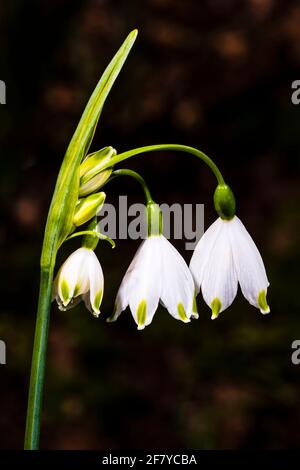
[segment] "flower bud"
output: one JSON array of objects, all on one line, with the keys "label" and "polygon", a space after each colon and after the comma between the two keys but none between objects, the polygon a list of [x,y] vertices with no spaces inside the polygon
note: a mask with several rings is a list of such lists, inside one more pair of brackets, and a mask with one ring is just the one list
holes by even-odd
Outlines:
[{"label": "flower bud", "polygon": [[98,211],[100,211],[104,203],[106,195],[103,191],[99,193],[96,193],[78,201],[73,220],[73,224],[76,226],[80,226],[88,221],[96,215]]},{"label": "flower bud", "polygon": [[214,196],[214,205],[217,212],[219,216],[223,219],[227,220],[231,220],[235,215],[236,205],[234,196],[229,186],[225,184],[221,184],[223,185],[218,185],[215,191]]},{"label": "flower bud", "polygon": [[115,149],[109,146],[102,149],[95,153],[91,154],[81,163],[80,168],[80,181],[79,196],[84,196],[93,192],[99,189],[108,179],[112,171],[112,168],[108,168],[102,171],[101,172],[101,167],[117,154]]}]

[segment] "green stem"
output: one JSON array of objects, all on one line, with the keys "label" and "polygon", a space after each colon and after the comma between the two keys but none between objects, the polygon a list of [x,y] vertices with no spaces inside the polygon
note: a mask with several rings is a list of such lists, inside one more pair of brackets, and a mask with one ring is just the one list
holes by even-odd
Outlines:
[{"label": "green stem", "polygon": [[52,291],[53,267],[48,268],[41,268],[40,285],[38,308],[35,333],[32,361],[27,414],[24,449],[38,450],[39,440],[42,401],[42,397],[45,375],[45,367],[47,344]]},{"label": "green stem", "polygon": [[159,207],[153,200],[149,189],[143,177],[138,173],[132,170],[128,169],[118,169],[113,172],[108,182],[116,177],[121,176],[129,176],[133,178],[138,181],[142,188],[144,192],[146,200],[147,216],[148,232],[148,236],[155,235],[161,235],[162,233],[163,222],[162,219],[162,213]]},{"label": "green stem", "polygon": [[205,154],[199,150],[195,148],[189,146],[174,144],[162,144],[160,145],[156,145],[146,146],[135,149],[119,154],[112,158],[101,167],[101,172],[105,169],[113,166],[120,162],[132,157],[136,155],[150,152],[155,151],[160,151],[167,150],[183,152],[191,154],[202,160],[203,162],[207,164],[214,174],[217,180],[219,185],[224,185],[225,183],[224,179],[219,169],[215,163]]},{"label": "green stem", "polygon": [[120,169],[113,171],[109,179],[105,184],[112,180],[116,177],[121,176],[129,176],[135,179],[141,186],[144,192],[147,203],[147,204],[152,202],[153,200],[149,189],[143,177],[138,173],[132,170],[128,169]]},{"label": "green stem", "polygon": [[112,246],[112,248],[115,248],[115,243],[111,238],[106,235],[100,233],[95,230],[83,230],[85,231],[76,232],[67,238],[66,241],[67,241],[78,236],[84,236],[89,238],[96,239],[96,243],[91,243],[86,241],[88,240],[82,242],[82,247],[89,248],[93,250],[95,249],[98,243],[98,241],[103,240],[108,241]]}]

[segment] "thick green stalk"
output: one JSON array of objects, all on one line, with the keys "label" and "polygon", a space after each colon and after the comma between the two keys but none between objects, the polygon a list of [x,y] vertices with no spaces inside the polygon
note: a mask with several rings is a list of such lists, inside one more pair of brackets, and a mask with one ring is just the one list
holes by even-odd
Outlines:
[{"label": "thick green stalk", "polygon": [[28,402],[28,406],[25,436],[25,442],[24,446],[25,450],[31,449],[33,450],[38,449],[40,430],[40,419],[42,403],[42,394],[45,376],[45,367],[47,344],[49,324],[50,311],[52,291],[53,267],[49,269],[42,269],[40,277],[40,287],[37,317],[31,370],[30,387]]},{"label": "thick green stalk", "polygon": [[161,144],[159,145],[154,145],[146,146],[138,148],[119,154],[112,158],[101,167],[101,171],[102,171],[119,163],[120,162],[137,155],[154,151],[177,151],[186,153],[191,154],[202,160],[203,162],[207,164],[214,174],[217,180],[219,185],[225,185],[224,179],[218,167],[206,154],[199,150],[195,148],[188,146],[176,144]]}]

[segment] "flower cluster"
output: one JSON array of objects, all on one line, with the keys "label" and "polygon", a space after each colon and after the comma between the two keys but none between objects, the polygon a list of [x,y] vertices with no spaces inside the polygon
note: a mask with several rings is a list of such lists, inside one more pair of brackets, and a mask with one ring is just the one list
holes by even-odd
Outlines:
[{"label": "flower cluster", "polygon": [[[230,188],[224,181],[222,174],[214,162],[201,151],[191,147],[174,144],[142,147],[118,154],[114,148],[109,146],[85,156],[79,163],[78,173],[74,172],[74,182],[70,183],[73,209],[65,209],[67,223],[62,224],[62,241],[80,235],[84,235],[82,246],[67,259],[58,273],[54,282],[53,296],[62,310],[68,309],[78,304],[82,298],[87,307],[95,316],[99,315],[104,286],[102,269],[94,251],[100,238],[104,238],[113,243],[109,238],[102,235],[97,231],[96,216],[104,203],[106,194],[98,191],[112,179],[118,176],[131,176],[140,183],[144,191],[147,203],[148,236],[142,243],[135,255],[124,277],[117,294],[114,311],[108,321],[115,321],[128,306],[140,331],[151,323],[160,302],[175,319],[188,323],[193,318],[198,318],[196,297],[201,290],[204,300],[211,309],[213,320],[231,304],[236,296],[239,284],[246,299],[264,314],[270,311],[266,298],[269,283],[260,253],[243,224],[235,214],[236,210],[235,199]],[[214,205],[219,217],[204,234],[197,245],[191,259],[189,267],[179,253],[163,235],[162,224],[162,215],[159,207],[153,200],[142,176],[128,169],[114,169],[114,165],[132,156],[150,151],[162,149],[184,151],[194,155],[207,164],[219,182],[214,194]],[[80,232],[74,230],[92,220],[88,229]],[[62,190],[59,185],[59,195]]]},{"label": "flower cluster", "polygon": [[[269,285],[261,255],[245,227],[237,216],[219,217],[208,229],[198,243],[192,256],[189,267],[174,246],[163,236],[161,223],[157,221],[161,214],[157,205],[153,202],[147,205],[149,234],[139,247],[124,277],[117,294],[113,315],[107,320],[111,322],[118,318],[122,311],[129,307],[139,330],[150,324],[160,302],[175,319],[188,323],[193,318],[198,318],[195,296],[201,291],[204,299],[212,311],[212,319],[217,318],[219,314],[231,305],[236,295],[239,283],[243,294],[247,300],[265,314],[270,311],[266,299],[267,290]],[[82,247],[76,251],[67,259],[58,273],[54,283],[54,297],[62,310],[72,307],[82,299],[95,316],[99,315],[104,286],[103,273],[99,262],[92,248]]]},{"label": "flower cluster", "polygon": [[[230,188],[225,182],[221,172],[213,160],[200,150],[187,145],[173,144],[149,145],[129,150],[118,154],[113,147],[105,147],[94,153],[88,153],[105,101],[136,39],[137,30],[132,30],[103,73],[88,102],[67,149],[58,177],[47,219],[41,258],[41,281],[32,364],[25,438],[25,449],[38,449],[42,395],[44,381],[52,281],[58,251],[62,244],[71,238],[82,236],[82,246],[69,256],[54,279],[52,300],[56,300],[61,310],[66,310],[76,305],[82,300],[94,316],[98,317],[104,290],[104,278],[101,266],[94,252],[100,239],[105,239],[114,246],[114,242],[108,237],[100,233],[97,228],[97,215],[105,202],[106,194],[98,191],[111,180],[120,176],[132,176],[142,187],[146,198],[148,235],[139,248],[124,277],[117,294],[114,311],[108,321],[115,321],[128,306],[140,331],[151,323],[160,302],[175,319],[188,323],[193,318],[198,318],[196,296],[201,291],[204,299],[212,311],[213,320],[234,301],[239,284],[246,299],[263,313],[269,313],[266,297],[269,284],[262,259],[253,241],[242,223],[235,214],[235,199]],[[136,155],[162,150],[188,153],[205,163],[219,182],[214,194],[214,205],[219,218],[205,233],[196,247],[189,267],[179,253],[163,235],[161,209],[152,199],[149,189],[141,175],[131,170],[122,168],[114,169],[116,165]],[[85,224],[89,224],[86,228],[77,230]]]}]

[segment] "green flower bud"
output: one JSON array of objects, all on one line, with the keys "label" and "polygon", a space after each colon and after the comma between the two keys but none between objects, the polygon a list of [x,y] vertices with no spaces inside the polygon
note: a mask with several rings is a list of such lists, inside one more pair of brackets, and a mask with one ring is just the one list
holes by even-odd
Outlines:
[{"label": "green flower bud", "polygon": [[88,194],[90,194],[99,189],[104,185],[109,178],[113,170],[112,167],[101,172],[95,176],[85,183],[80,186],[79,192],[79,196],[85,196]]},{"label": "green flower bud", "polygon": [[236,209],[236,205],[235,200],[233,193],[228,185],[222,184],[223,185],[218,185],[215,191],[214,196],[214,203],[215,209],[220,217],[226,220],[230,220],[234,217]]},{"label": "green flower bud", "polygon": [[95,193],[83,199],[79,200],[79,201],[76,207],[74,216],[73,221],[74,226],[80,226],[88,221],[96,215],[98,211],[100,211],[104,203],[106,195],[103,191],[99,193]]},{"label": "green flower bud", "polygon": [[81,163],[80,168],[80,181],[79,196],[84,196],[93,192],[99,189],[103,186],[110,176],[113,168],[108,168],[101,172],[101,167],[117,154],[116,150],[110,146],[102,149],[94,153],[87,156],[85,160]]}]

